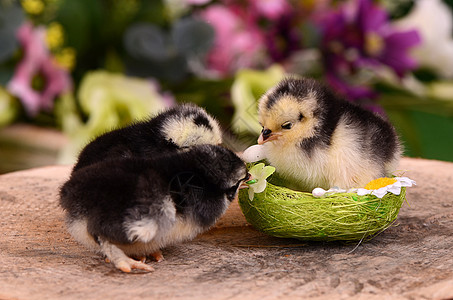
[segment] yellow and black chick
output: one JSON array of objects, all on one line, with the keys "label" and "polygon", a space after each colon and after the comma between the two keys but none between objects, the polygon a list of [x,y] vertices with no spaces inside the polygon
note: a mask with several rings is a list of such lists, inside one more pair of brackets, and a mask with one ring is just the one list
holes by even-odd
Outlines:
[{"label": "yellow and black chick", "polygon": [[221,217],[237,194],[241,183],[249,178],[245,164],[235,153],[220,146],[212,145],[195,145],[184,151],[177,151],[150,158],[134,157],[119,159],[107,159],[87,166],[73,172],[70,178],[62,187],[60,193],[60,203],[65,211],[68,230],[75,239],[87,247],[102,254],[119,269],[126,273],[134,269],[153,271],[152,265],[132,258],[142,258],[150,255],[159,260],[163,259],[161,248],[193,238],[210,227]]},{"label": "yellow and black chick", "polygon": [[217,145],[222,143],[221,131],[218,122],[203,109],[193,104],[182,104],[164,111],[153,118],[145,121],[137,122],[129,126],[111,131],[101,135],[85,146],[79,155],[78,160],[74,167],[74,171],[89,165],[106,159],[130,157],[151,157],[165,153],[181,150],[194,145],[207,144],[212,144]]},{"label": "yellow and black chick", "polygon": [[258,143],[263,145],[265,156],[281,176],[288,181],[291,188],[310,192],[317,187],[328,189],[334,187],[339,187],[344,189],[362,187],[371,180],[389,175],[397,169],[402,151],[399,140],[393,126],[381,117],[343,99],[321,83],[311,79],[300,78],[287,78],[263,95],[259,103],[259,121],[263,127]]}]

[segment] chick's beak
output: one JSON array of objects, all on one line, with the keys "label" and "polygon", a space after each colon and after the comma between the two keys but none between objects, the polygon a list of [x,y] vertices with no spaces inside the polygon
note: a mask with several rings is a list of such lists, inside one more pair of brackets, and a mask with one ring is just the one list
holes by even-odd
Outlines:
[{"label": "chick's beak", "polygon": [[240,191],[242,189],[245,189],[249,187],[245,182],[242,182],[240,186],[239,187]]},{"label": "chick's beak", "polygon": [[249,187],[250,186],[246,183],[251,179],[252,179],[252,177],[250,173],[247,173],[247,176],[241,184],[240,183],[239,189],[244,189]]},{"label": "chick's beak", "polygon": [[258,139],[258,144],[261,145],[267,142],[278,139],[279,135],[278,136],[275,132],[274,134],[270,129],[263,129]]}]

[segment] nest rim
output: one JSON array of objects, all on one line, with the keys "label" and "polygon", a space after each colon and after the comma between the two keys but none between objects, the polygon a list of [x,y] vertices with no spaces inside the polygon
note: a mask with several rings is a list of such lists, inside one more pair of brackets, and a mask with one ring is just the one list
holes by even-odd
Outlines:
[{"label": "nest rim", "polygon": [[310,193],[297,191],[281,186],[276,185],[268,182],[265,191],[261,193],[256,193],[251,201],[248,196],[247,190],[241,190],[238,197],[240,207],[247,221],[258,230],[272,236],[284,238],[293,238],[310,241],[331,241],[338,240],[347,241],[368,240],[390,227],[395,221],[402,205],[405,200],[406,188],[402,188],[399,196],[388,192],[384,197],[380,198],[370,194],[361,196],[354,192],[344,193],[336,193],[317,198]]}]

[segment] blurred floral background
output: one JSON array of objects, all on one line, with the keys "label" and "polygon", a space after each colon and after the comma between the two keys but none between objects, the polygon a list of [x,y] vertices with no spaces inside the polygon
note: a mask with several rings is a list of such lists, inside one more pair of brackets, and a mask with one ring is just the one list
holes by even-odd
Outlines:
[{"label": "blurred floral background", "polygon": [[407,156],[453,161],[453,0],[356,0],[344,1],[322,0],[34,0],[0,0],[0,173],[47,164],[74,162],[78,152],[89,141],[103,132],[152,115],[179,102],[192,102],[204,107],[221,121],[228,144],[237,151],[255,143],[260,129],[257,120],[257,98],[286,75],[311,76],[325,82],[349,100],[390,118],[395,125],[404,143]]}]

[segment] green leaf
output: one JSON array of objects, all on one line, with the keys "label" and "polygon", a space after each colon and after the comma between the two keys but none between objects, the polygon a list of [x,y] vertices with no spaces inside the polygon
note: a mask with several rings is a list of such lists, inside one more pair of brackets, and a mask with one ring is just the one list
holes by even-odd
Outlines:
[{"label": "green leaf", "polygon": [[168,36],[159,28],[151,24],[139,23],[140,24],[135,24],[129,27],[125,33],[124,38],[124,46],[129,55],[136,59],[142,59],[154,61],[167,60],[171,54],[171,45]]},{"label": "green leaf", "polygon": [[0,0],[0,24],[2,28],[7,27],[12,28],[14,29],[19,27],[23,22],[25,17],[22,9],[18,2],[12,1],[2,1]]},{"label": "green leaf", "polygon": [[24,14],[19,4],[15,2],[4,1],[0,1],[0,62],[1,62],[11,57],[17,48],[18,44],[16,37],[16,32],[19,27],[22,23],[24,19]]},{"label": "green leaf", "polygon": [[126,66],[127,74],[135,76],[144,77],[152,77],[160,79],[165,81],[176,82],[180,82],[186,77],[187,73],[187,62],[185,58],[179,55],[175,55],[172,57],[170,57],[164,60],[157,61],[151,60],[140,60],[132,58],[126,61]]},{"label": "green leaf", "polygon": [[103,21],[104,16],[102,6],[100,1],[84,0],[80,0],[76,1],[61,1],[56,17],[56,21],[62,24],[65,32],[65,44],[75,48],[78,54],[83,56],[86,52],[88,58],[97,59],[96,55],[102,47],[104,37],[100,32],[100,28],[105,25]]},{"label": "green leaf", "polygon": [[212,27],[203,21],[191,18],[184,18],[176,22],[172,30],[171,35],[174,44],[178,51],[187,56],[197,56],[205,54],[210,50],[214,42],[215,35],[214,30]]}]

